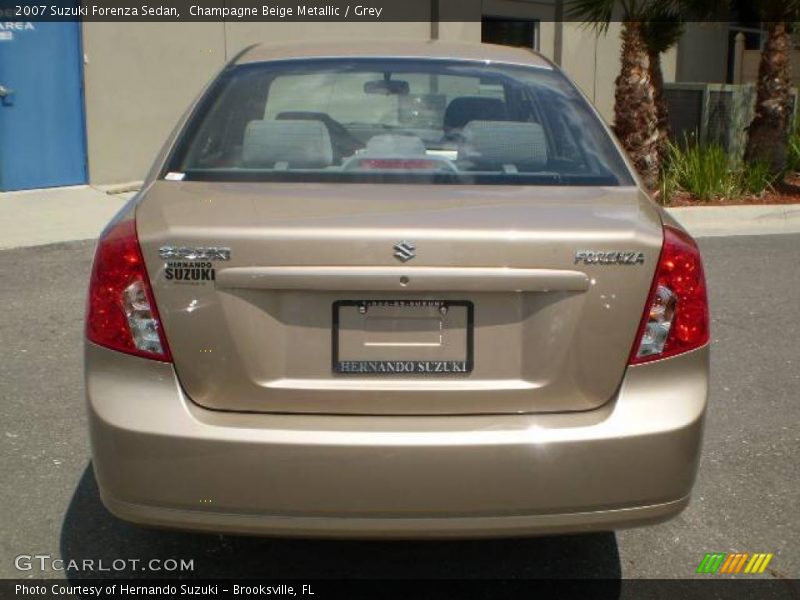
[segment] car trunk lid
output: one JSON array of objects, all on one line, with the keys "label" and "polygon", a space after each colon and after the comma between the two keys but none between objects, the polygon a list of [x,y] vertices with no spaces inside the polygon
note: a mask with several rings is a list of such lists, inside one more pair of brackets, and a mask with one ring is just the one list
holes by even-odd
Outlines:
[{"label": "car trunk lid", "polygon": [[661,221],[656,208],[635,188],[497,186],[158,182],[147,190],[136,211],[139,238],[181,385],[193,401],[208,408],[238,411],[343,414],[470,414],[592,410],[610,400],[622,380],[662,243]]}]

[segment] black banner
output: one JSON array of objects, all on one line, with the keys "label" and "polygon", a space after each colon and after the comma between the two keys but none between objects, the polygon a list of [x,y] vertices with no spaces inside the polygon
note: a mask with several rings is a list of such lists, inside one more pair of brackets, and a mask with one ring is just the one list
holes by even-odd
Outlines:
[{"label": "black banner", "polygon": [[[390,22],[459,22],[480,21],[483,15],[481,0],[225,0],[0,0],[0,22],[74,21],[125,22],[215,22],[219,21],[238,22],[363,22],[367,23]],[[536,19],[544,21],[581,21],[578,17],[573,18],[568,6],[569,0],[538,0],[535,4]],[[726,11],[718,14],[686,15],[686,20],[729,22],[736,16]],[[676,14],[670,14],[663,19],[675,20]]]},{"label": "black banner", "polygon": [[[362,3],[336,0],[309,1],[301,0],[85,0],[80,2],[75,0],[0,0],[3,18],[7,21],[62,21],[66,20],[107,21],[214,22],[218,21],[307,22],[386,22],[431,21],[431,0],[366,0]],[[468,18],[465,11],[449,11],[450,20],[461,20]]]},{"label": "black banner", "polygon": [[0,599],[33,598],[51,600],[63,600],[69,598],[95,598],[110,600],[139,598],[164,599],[197,597],[223,600],[263,598],[304,598],[309,600],[406,598],[411,599],[527,599],[543,598],[601,600],[670,600],[719,599],[796,600],[800,598],[798,580],[784,579],[718,579],[713,577],[707,579],[675,580],[613,580],[609,579],[585,580],[273,580],[117,580],[113,579],[59,580],[0,580]]}]

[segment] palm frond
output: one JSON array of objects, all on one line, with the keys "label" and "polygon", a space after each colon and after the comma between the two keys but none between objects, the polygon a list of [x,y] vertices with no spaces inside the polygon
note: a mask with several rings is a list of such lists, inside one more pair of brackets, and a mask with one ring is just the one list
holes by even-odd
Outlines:
[{"label": "palm frond", "polygon": [[794,21],[800,19],[800,0],[749,0],[750,8],[754,10],[760,17],[762,21],[770,22],[787,21],[785,22]]},{"label": "palm frond", "polygon": [[567,18],[582,21],[585,26],[594,30],[598,33],[606,33],[613,16],[615,0],[569,0],[565,6],[565,14]]},{"label": "palm frond", "polygon": [[678,43],[685,30],[685,22],[680,11],[672,9],[665,3],[659,3],[650,6],[646,16],[642,23],[642,34],[649,51],[658,54],[665,52]]}]

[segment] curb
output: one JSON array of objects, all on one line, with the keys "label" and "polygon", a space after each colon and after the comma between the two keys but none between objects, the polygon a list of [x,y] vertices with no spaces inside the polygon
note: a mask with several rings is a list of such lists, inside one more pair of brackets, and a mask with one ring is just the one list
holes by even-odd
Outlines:
[{"label": "curb", "polygon": [[117,184],[91,185],[89,186],[93,188],[110,195],[133,192],[138,192],[141,188],[143,184],[143,181],[133,181],[129,182]]},{"label": "curb", "polygon": [[667,212],[677,220],[693,237],[704,237],[783,234],[800,233],[800,204],[784,204],[778,205],[707,206],[666,208]]},{"label": "curb", "polygon": [[0,193],[0,250],[37,246],[91,239],[96,239],[107,223],[133,194],[126,192],[110,194],[88,185]]}]

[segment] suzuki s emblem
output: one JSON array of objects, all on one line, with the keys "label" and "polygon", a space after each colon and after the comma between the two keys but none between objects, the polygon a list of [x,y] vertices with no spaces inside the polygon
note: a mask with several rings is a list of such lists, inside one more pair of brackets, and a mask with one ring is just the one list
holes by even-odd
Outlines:
[{"label": "suzuki s emblem", "polygon": [[415,245],[408,241],[403,240],[396,243],[393,247],[395,251],[394,255],[399,261],[406,262],[415,257]]}]

